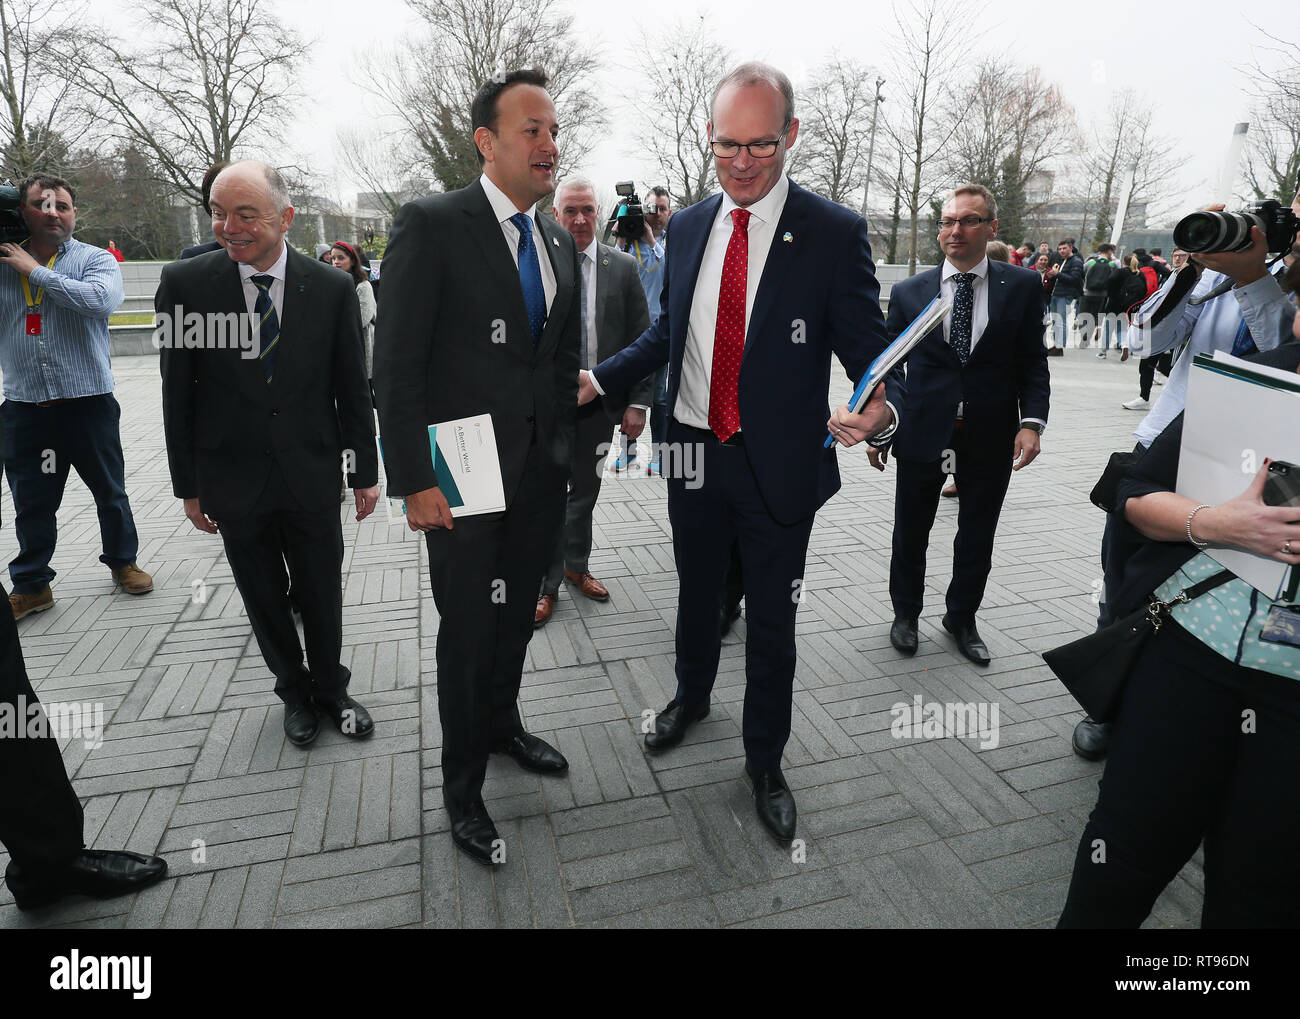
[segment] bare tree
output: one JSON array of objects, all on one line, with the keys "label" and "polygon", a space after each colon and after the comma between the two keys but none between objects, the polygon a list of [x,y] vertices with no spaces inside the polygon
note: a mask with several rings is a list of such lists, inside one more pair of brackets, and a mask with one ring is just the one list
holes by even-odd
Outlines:
[{"label": "bare tree", "polygon": [[55,164],[66,158],[68,140],[84,142],[91,111],[76,108],[72,101],[74,69],[80,61],[85,38],[80,26],[84,13],[79,6],[68,7],[56,0],[4,0],[0,5],[0,129],[6,171],[18,178],[42,169],[67,172],[67,167]]},{"label": "bare tree", "polygon": [[[706,126],[711,117],[710,104],[713,90],[731,65],[731,55],[713,36],[707,21],[701,17],[692,29],[679,21],[669,31],[671,45],[661,61],[648,68],[639,84],[634,103],[645,116],[641,137],[644,147],[651,152],[659,179],[665,183],[677,208],[687,207],[710,195],[716,188],[713,155],[709,147]],[[645,42],[645,51],[655,50]]]},{"label": "bare tree", "polygon": [[140,31],[131,44],[108,37],[94,46],[82,70],[82,89],[107,109],[112,133],[121,145],[145,152],[162,181],[197,205],[201,200],[201,178],[212,162],[234,159],[239,149],[268,148],[281,137],[292,110],[294,69],[306,50],[303,41],[272,14],[269,0],[134,0]]},{"label": "bare tree", "polygon": [[1006,62],[986,60],[980,66],[963,115],[956,117],[949,168],[955,180],[982,184],[994,192],[999,202],[1000,233],[1019,242],[1025,220],[1038,208],[1028,202],[1027,187],[1032,175],[1072,154],[1077,133],[1073,109],[1064,101],[1059,85],[1045,81],[1039,68],[1020,69]]},{"label": "bare tree", "polygon": [[422,169],[449,190],[466,186],[479,176],[480,166],[472,135],[470,106],[482,83],[498,74],[523,67],[542,67],[551,79],[547,89],[555,103],[561,130],[561,163],[566,150],[585,151],[604,123],[601,103],[589,83],[598,65],[594,48],[583,48],[573,31],[573,17],[555,11],[555,0],[406,0],[427,26],[427,31],[398,45],[383,61],[375,61],[377,70],[368,88],[386,103],[413,141]]},{"label": "bare tree", "polygon": [[1098,244],[1108,240],[1124,182],[1130,170],[1135,174],[1129,209],[1153,202],[1163,193],[1173,192],[1172,177],[1181,160],[1173,156],[1173,142],[1153,129],[1150,105],[1130,89],[1115,94],[1106,114],[1093,126],[1087,152],[1082,161],[1085,173],[1095,187],[1098,201],[1093,243]]},{"label": "bare tree", "polygon": [[800,105],[806,111],[801,118],[801,134],[808,135],[800,174],[812,189],[832,201],[855,207],[867,173],[865,162],[876,96],[872,72],[858,61],[833,54],[813,73],[811,82]]},{"label": "bare tree", "polygon": [[979,21],[982,6],[974,10],[959,8],[953,0],[906,0],[905,4],[894,6],[893,19],[896,29],[896,66],[889,76],[900,96],[895,118],[887,122],[887,134],[895,151],[903,154],[905,166],[902,204],[910,218],[910,235],[907,243],[909,272],[915,273],[918,260],[919,221],[922,211],[949,178],[944,164],[947,148],[968,103],[962,101],[950,68],[961,65],[961,53],[973,44],[968,26]]},{"label": "bare tree", "polygon": [[410,152],[399,139],[371,129],[346,128],[339,130],[335,145],[335,154],[340,164],[374,199],[376,208],[392,218],[404,203],[428,192],[427,182],[419,179],[418,167],[421,161],[419,156]]},{"label": "bare tree", "polygon": [[1269,70],[1257,54],[1255,65],[1243,68],[1252,82],[1250,90],[1255,98],[1248,138],[1247,183],[1254,199],[1276,198],[1285,202],[1295,195],[1300,168],[1300,44],[1279,39],[1260,29],[1263,34],[1278,45],[1261,47],[1266,52],[1277,54],[1281,59],[1280,70]]}]

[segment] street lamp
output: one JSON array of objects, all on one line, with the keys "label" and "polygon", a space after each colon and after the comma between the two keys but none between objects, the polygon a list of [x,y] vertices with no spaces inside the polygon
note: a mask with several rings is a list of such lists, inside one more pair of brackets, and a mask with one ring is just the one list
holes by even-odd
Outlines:
[{"label": "street lamp", "polygon": [[884,99],[881,89],[886,80],[878,77],[875,82],[876,92],[873,108],[873,115],[870,135],[868,159],[861,214],[866,219],[868,214],[868,196],[874,157],[874,148],[877,126],[879,108]]}]

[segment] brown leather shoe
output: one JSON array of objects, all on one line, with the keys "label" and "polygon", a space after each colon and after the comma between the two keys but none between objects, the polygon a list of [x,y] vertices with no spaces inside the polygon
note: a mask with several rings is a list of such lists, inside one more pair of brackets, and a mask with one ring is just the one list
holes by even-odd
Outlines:
[{"label": "brown leather shoe", "polygon": [[569,583],[577,586],[581,593],[590,598],[597,601],[607,601],[609,597],[609,592],[605,586],[587,571],[576,573],[565,569],[564,574],[565,580]]},{"label": "brown leather shoe", "polygon": [[548,622],[554,611],[556,596],[547,594],[543,594],[539,598],[536,606],[534,624],[535,628],[540,628]]},{"label": "brown leather shoe", "polygon": [[19,620],[29,614],[46,611],[52,607],[54,603],[51,589],[48,584],[43,590],[32,594],[26,594],[10,593],[9,600],[14,619]]},{"label": "brown leather shoe", "polygon": [[944,488],[941,493],[942,497],[949,498],[954,498],[958,496],[958,491],[956,483],[953,483]]},{"label": "brown leather shoe", "polygon": [[138,568],[134,562],[126,566],[111,570],[114,581],[122,586],[126,593],[134,595],[141,595],[152,591],[154,587],[151,576]]}]

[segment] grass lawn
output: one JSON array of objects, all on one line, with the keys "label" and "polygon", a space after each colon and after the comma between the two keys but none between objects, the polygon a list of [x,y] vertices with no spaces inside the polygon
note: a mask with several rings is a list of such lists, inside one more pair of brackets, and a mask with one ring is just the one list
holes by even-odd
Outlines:
[{"label": "grass lawn", "polygon": [[111,315],[109,325],[152,325],[154,318],[153,312],[141,312],[137,313],[119,313]]}]

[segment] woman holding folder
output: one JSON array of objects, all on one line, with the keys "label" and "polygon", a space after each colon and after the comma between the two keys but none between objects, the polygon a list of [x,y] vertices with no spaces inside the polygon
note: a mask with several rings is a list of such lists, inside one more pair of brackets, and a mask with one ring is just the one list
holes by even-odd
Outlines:
[{"label": "woman holding folder", "polygon": [[[1165,602],[1198,585],[1200,594],[1172,607],[1170,616],[1146,644],[1124,690],[1097,802],[1081,839],[1060,927],[1139,927],[1157,898],[1204,841],[1203,927],[1300,927],[1300,638],[1300,608],[1268,597],[1224,569],[1201,549],[1210,544],[1241,548],[1296,567],[1300,562],[1300,508],[1265,503],[1268,462],[1238,496],[1218,506],[1203,506],[1175,493],[1183,420],[1181,415],[1169,425],[1119,487],[1116,516],[1149,539],[1127,564],[1117,603],[1117,618],[1142,607],[1151,592]],[[1258,361],[1291,371],[1300,368],[1300,319],[1296,317],[1295,340],[1257,357]],[[1294,286],[1300,274],[1294,265],[1289,275]]]}]

